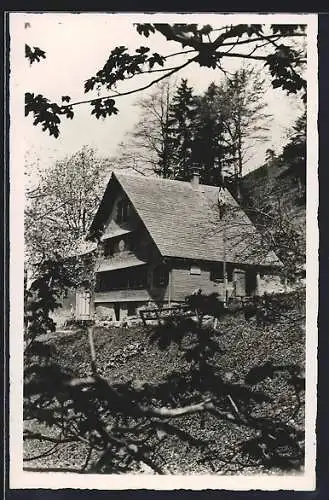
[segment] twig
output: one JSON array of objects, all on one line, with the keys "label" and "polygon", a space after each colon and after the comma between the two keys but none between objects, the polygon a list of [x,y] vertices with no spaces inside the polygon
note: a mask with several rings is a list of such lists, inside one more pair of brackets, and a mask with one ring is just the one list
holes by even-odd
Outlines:
[{"label": "twig", "polygon": [[95,350],[93,332],[93,327],[91,326],[92,327],[88,327],[88,339],[90,351],[91,359],[91,364],[92,372],[95,376],[97,373],[96,354]]},{"label": "twig", "polygon": [[24,471],[39,472],[48,472],[46,473],[55,472],[59,472],[76,473],[80,474],[84,473],[80,469],[72,467],[24,467]]},{"label": "twig", "polygon": [[87,467],[90,460],[93,449],[94,449],[93,446],[90,446],[87,453],[86,458],[81,470],[85,470]]},{"label": "twig", "polygon": [[229,393],[227,396],[233,408],[236,415],[237,416],[240,418],[241,418],[239,411],[237,407],[237,406],[234,401],[230,395]]},{"label": "twig", "polygon": [[[210,398],[199,403],[178,408],[171,409],[166,407],[160,407],[144,406],[137,403],[132,403],[129,401],[111,386],[108,380],[95,373],[94,376],[91,376],[83,378],[73,378],[67,381],[63,381],[63,387],[72,388],[79,388],[95,386],[102,388],[108,393],[106,398],[110,402],[111,400],[114,404],[118,405],[122,404],[127,412],[129,409],[132,414],[157,417],[165,417],[176,418],[186,414],[191,414],[207,410],[213,409],[213,405]],[[42,383],[35,385],[34,394],[39,393],[36,391],[43,391],[44,387]]]},{"label": "twig", "polygon": [[189,59],[183,64],[174,68],[173,70],[167,72],[167,73],[156,79],[151,81],[150,83],[144,86],[125,92],[117,94],[100,97],[95,98],[91,99],[83,100],[68,104],[69,105],[62,106],[63,109],[70,108],[73,106],[89,103],[106,99],[113,98],[130,95],[147,89],[164,79],[179,71],[190,64],[195,61],[196,57]]},{"label": "twig", "polygon": [[57,447],[61,444],[61,442],[57,442],[50,448],[46,451],[38,455],[30,457],[24,457],[23,459],[24,463],[26,461],[31,461],[46,457],[56,452]]},{"label": "twig", "polygon": [[29,439],[33,439],[43,441],[47,441],[57,444],[55,445],[74,442],[74,438],[61,438],[59,437],[55,438],[50,436],[44,435],[40,433],[36,433],[31,431],[25,431],[23,438],[24,440]]}]

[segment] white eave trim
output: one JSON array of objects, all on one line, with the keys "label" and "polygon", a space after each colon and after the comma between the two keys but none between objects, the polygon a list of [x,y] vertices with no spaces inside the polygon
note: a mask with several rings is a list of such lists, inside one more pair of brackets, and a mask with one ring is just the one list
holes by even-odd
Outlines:
[{"label": "white eave trim", "polygon": [[96,264],[95,272],[103,272],[108,271],[133,267],[139,266],[148,264],[146,262],[136,258],[129,258],[131,259],[123,260],[118,260],[114,261],[108,260],[104,260]]},{"label": "white eave trim", "polygon": [[104,233],[101,237],[101,241],[103,241],[115,237],[127,234],[133,232],[133,230],[131,229],[124,229],[119,228],[117,229],[112,231],[108,233]]}]

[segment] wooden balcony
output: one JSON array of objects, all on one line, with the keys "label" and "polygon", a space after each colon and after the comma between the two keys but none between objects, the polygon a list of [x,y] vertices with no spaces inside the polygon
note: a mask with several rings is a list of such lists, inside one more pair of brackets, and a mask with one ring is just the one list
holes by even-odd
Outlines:
[{"label": "wooden balcony", "polygon": [[123,253],[112,257],[105,257],[97,259],[95,267],[95,272],[103,272],[134,267],[143,265],[147,264],[147,262],[138,258],[131,252],[121,252]]},{"label": "wooden balcony", "polygon": [[96,292],[94,295],[94,303],[117,302],[140,301],[142,302],[147,301],[151,301],[153,300],[148,290],[144,289],[135,290],[125,289],[120,290],[114,290],[103,292]]}]

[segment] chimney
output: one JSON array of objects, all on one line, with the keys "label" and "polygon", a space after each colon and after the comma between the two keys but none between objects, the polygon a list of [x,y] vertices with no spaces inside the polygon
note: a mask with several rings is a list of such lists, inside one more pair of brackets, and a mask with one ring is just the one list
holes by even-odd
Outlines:
[{"label": "chimney", "polygon": [[193,187],[197,187],[199,185],[200,181],[200,167],[196,165],[195,164],[192,168],[192,176],[191,183]]}]

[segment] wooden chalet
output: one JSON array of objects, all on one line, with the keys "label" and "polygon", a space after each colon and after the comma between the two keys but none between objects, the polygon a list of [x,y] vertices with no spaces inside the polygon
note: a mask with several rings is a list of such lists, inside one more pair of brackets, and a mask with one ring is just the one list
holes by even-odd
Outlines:
[{"label": "wooden chalet", "polygon": [[141,306],[180,303],[197,288],[206,293],[217,292],[224,302],[230,297],[240,297],[263,293],[266,285],[266,276],[276,274],[280,261],[273,252],[266,252],[260,236],[251,222],[227,189],[200,184],[197,171],[190,182],[162,179],[154,177],[134,176],[112,173],[103,197],[90,228],[88,240],[98,240],[101,253],[96,262],[96,286],[91,300],[96,316],[119,321],[134,315]]}]

